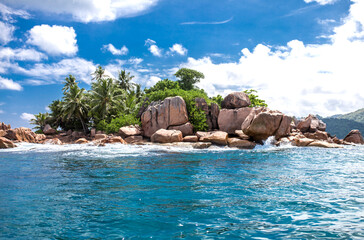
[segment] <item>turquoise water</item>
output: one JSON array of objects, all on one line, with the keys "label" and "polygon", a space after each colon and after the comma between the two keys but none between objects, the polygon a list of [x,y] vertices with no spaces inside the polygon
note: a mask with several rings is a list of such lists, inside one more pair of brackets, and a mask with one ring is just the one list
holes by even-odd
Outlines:
[{"label": "turquoise water", "polygon": [[218,148],[210,150],[194,150],[186,148],[111,145],[104,148],[89,146],[39,146],[25,144],[14,150],[0,150],[0,239],[174,239],[236,239],[240,238],[255,239],[364,239],[364,155],[362,147],[349,147],[342,149],[294,148],[290,147],[280,148],[266,146],[253,150],[231,150]]}]

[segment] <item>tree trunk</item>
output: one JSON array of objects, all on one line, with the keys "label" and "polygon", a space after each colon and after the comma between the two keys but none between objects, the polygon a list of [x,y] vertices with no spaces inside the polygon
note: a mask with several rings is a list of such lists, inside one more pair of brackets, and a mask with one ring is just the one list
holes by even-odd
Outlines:
[{"label": "tree trunk", "polygon": [[84,131],[85,135],[88,133],[88,129],[87,129],[83,120],[82,117],[79,117],[80,120]]}]

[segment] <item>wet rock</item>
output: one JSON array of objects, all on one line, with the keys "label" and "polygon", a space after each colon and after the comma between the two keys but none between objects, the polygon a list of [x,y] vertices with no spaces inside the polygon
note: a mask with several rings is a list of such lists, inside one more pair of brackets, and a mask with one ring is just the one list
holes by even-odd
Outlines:
[{"label": "wet rock", "polygon": [[341,148],[343,147],[339,145],[334,143],[329,143],[325,141],[316,140],[311,143],[307,145],[310,147],[314,147],[329,148]]},{"label": "wet rock", "polygon": [[229,147],[233,147],[241,149],[254,149],[256,145],[256,143],[247,140],[243,140],[239,138],[228,138],[228,145]]},{"label": "wet rock", "polygon": [[142,136],[130,136],[126,138],[125,137],[125,141],[130,144],[133,143],[142,142],[144,141]]},{"label": "wet rock", "polygon": [[280,125],[283,115],[282,113],[274,112],[261,112],[253,119],[251,123],[244,131],[245,134],[251,137],[255,140],[257,141],[261,141],[266,140],[269,136],[273,136],[276,132]]},{"label": "wet rock", "polygon": [[360,131],[358,130],[352,130],[344,139],[345,142],[353,143],[358,144],[364,144],[363,136],[362,135]]},{"label": "wet rock", "polygon": [[246,93],[242,92],[234,92],[232,93],[231,93],[225,97],[221,104],[222,108],[232,109],[237,108],[241,108],[250,106],[251,104],[249,97]]},{"label": "wet rock", "polygon": [[183,136],[181,131],[177,130],[172,130],[160,129],[154,133],[151,137],[151,141],[157,143],[165,143],[182,142],[183,140]]},{"label": "wet rock", "polygon": [[294,144],[295,146],[299,146],[302,147],[307,146],[311,143],[315,141],[315,140],[307,138],[295,138],[294,140]]},{"label": "wet rock", "polygon": [[235,136],[236,134],[240,139],[244,140],[248,140],[251,138],[249,136],[245,134],[242,130],[235,130],[234,134],[235,132]]},{"label": "wet rock", "polygon": [[186,136],[183,138],[183,142],[198,142],[198,137],[194,135],[190,136]]},{"label": "wet rock", "polygon": [[140,126],[136,125],[131,125],[129,126],[121,127],[118,132],[121,137],[125,138],[131,136],[141,135],[142,134],[142,130]]},{"label": "wet rock", "polygon": [[57,138],[52,138],[54,139],[48,139],[44,141],[44,144],[60,145],[62,145],[62,141]]},{"label": "wet rock", "polygon": [[81,138],[77,140],[74,142],[77,144],[87,144],[89,141],[88,140],[84,138]]},{"label": "wet rock", "polygon": [[207,132],[207,134],[202,135],[204,136],[199,137],[199,141],[204,142],[210,142],[219,145],[227,145],[228,133],[221,131],[214,131],[212,132]]},{"label": "wet rock", "polygon": [[172,126],[168,127],[168,130],[178,130],[182,132],[183,136],[192,135],[193,133],[193,125],[189,122],[186,123],[182,125],[176,126]]},{"label": "wet rock", "polygon": [[105,134],[96,134],[95,137],[96,140],[105,139],[107,138],[107,135]]},{"label": "wet rock", "polygon": [[10,140],[4,137],[0,137],[0,149],[2,149],[13,148],[17,146]]},{"label": "wet rock", "polygon": [[169,126],[176,126],[184,124],[188,122],[188,118],[186,106],[185,102],[182,97],[176,96],[178,97],[170,97],[165,99],[161,102],[154,102],[149,105],[147,109],[142,115],[141,119],[142,123],[142,128],[146,137],[151,137],[157,130],[162,129],[168,129]]},{"label": "wet rock", "polygon": [[195,143],[191,146],[195,149],[205,149],[209,148],[212,144],[211,142],[198,142],[196,143]]}]

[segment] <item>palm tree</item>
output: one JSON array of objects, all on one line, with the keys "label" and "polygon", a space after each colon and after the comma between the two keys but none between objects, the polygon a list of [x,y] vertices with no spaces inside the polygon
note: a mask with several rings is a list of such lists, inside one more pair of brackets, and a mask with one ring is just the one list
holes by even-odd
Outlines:
[{"label": "palm tree", "polygon": [[95,117],[96,115],[100,120],[104,120],[108,117],[116,117],[111,115],[115,112],[115,116],[117,111],[116,111],[121,99],[126,93],[120,89],[114,82],[110,77],[106,79],[100,79],[92,84],[91,97],[90,95],[91,111]]},{"label": "palm tree", "polygon": [[63,89],[62,89],[64,93],[70,90],[73,86],[77,86],[76,78],[72,75],[69,75],[69,77],[66,77],[65,80]]},{"label": "palm tree", "polygon": [[42,130],[42,132],[46,124],[48,117],[49,119],[49,114],[47,113],[40,113],[33,116],[36,118],[31,119],[30,122],[31,124],[36,125],[35,129]]},{"label": "palm tree", "polygon": [[88,109],[86,97],[85,90],[84,88],[80,89],[77,85],[75,85],[70,88],[68,92],[66,92],[63,98],[63,117],[69,119],[73,116],[77,117],[81,122],[85,134],[87,134],[88,130],[87,128],[84,120],[87,116]]},{"label": "palm tree", "polygon": [[131,82],[131,80],[135,77],[131,75],[129,71],[127,74],[125,70],[121,70],[120,72],[117,80],[119,83],[120,88],[128,92],[132,91],[134,87],[134,83]]},{"label": "palm tree", "polygon": [[98,66],[95,71],[95,72],[91,74],[93,76],[92,80],[96,80],[97,81],[102,79],[106,77],[108,77],[105,73],[105,69],[104,69],[100,66]]}]

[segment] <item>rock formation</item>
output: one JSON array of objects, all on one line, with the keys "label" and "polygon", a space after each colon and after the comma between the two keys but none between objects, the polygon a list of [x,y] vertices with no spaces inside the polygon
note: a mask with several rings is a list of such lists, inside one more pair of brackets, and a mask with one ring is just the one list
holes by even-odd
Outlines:
[{"label": "rock formation", "polygon": [[344,141],[357,144],[364,144],[364,140],[362,135],[361,134],[359,130],[352,130],[344,139]]},{"label": "rock formation", "polygon": [[220,131],[215,131],[211,132],[197,132],[196,134],[201,142],[210,142],[219,145],[227,145],[228,135],[226,132]]},{"label": "rock formation", "polygon": [[224,99],[221,104],[222,108],[232,109],[246,107],[250,106],[251,104],[249,97],[246,93],[242,92],[235,92],[228,94]]},{"label": "rock formation", "polygon": [[238,138],[228,138],[228,145],[229,147],[233,147],[241,149],[254,149],[256,145],[256,143],[246,140],[245,140]]},{"label": "rock formation", "polygon": [[218,118],[218,123],[219,129],[220,131],[224,131],[230,134],[234,134],[236,130],[241,130],[241,126],[242,124],[249,115],[252,112],[253,108],[245,107],[244,108],[232,109],[221,109]]},{"label": "rock formation", "polygon": [[142,130],[139,125],[131,125],[129,126],[121,127],[118,132],[120,136],[124,138],[132,136],[141,135],[142,135]]},{"label": "rock formation", "polygon": [[307,132],[311,132],[312,133],[318,131],[316,130],[325,131],[326,129],[326,125],[323,121],[318,119],[316,116],[310,114],[310,115],[303,120],[299,121],[297,125],[297,129],[298,129],[303,133]]},{"label": "rock formation", "polygon": [[153,102],[148,106],[147,110],[143,113],[141,118],[143,131],[146,137],[151,137],[157,130],[162,129],[166,129],[170,126],[176,126],[184,124],[188,122],[188,118],[186,106],[185,102],[182,97],[176,96],[178,97],[170,97],[161,102]]},{"label": "rock formation", "polygon": [[58,132],[54,129],[48,124],[46,124],[43,130],[43,133],[46,135],[53,135],[57,133]]},{"label": "rock formation", "polygon": [[181,131],[177,130],[173,130],[159,129],[151,136],[151,141],[157,143],[165,143],[182,142],[183,140],[183,136]]},{"label": "rock formation", "polygon": [[4,137],[0,137],[0,149],[13,148],[17,146],[10,140]]},{"label": "rock formation", "polygon": [[220,110],[219,106],[215,103],[211,103],[211,106],[209,107],[204,98],[196,98],[195,100],[197,108],[204,111],[206,116],[207,123],[209,128],[207,129],[211,130],[215,130],[219,128],[218,123],[218,119],[220,111]]},{"label": "rock formation", "polygon": [[170,126],[169,125],[168,130],[178,130],[182,132],[183,136],[192,135],[193,133],[193,125],[189,122],[186,123],[182,125],[176,126]]}]

